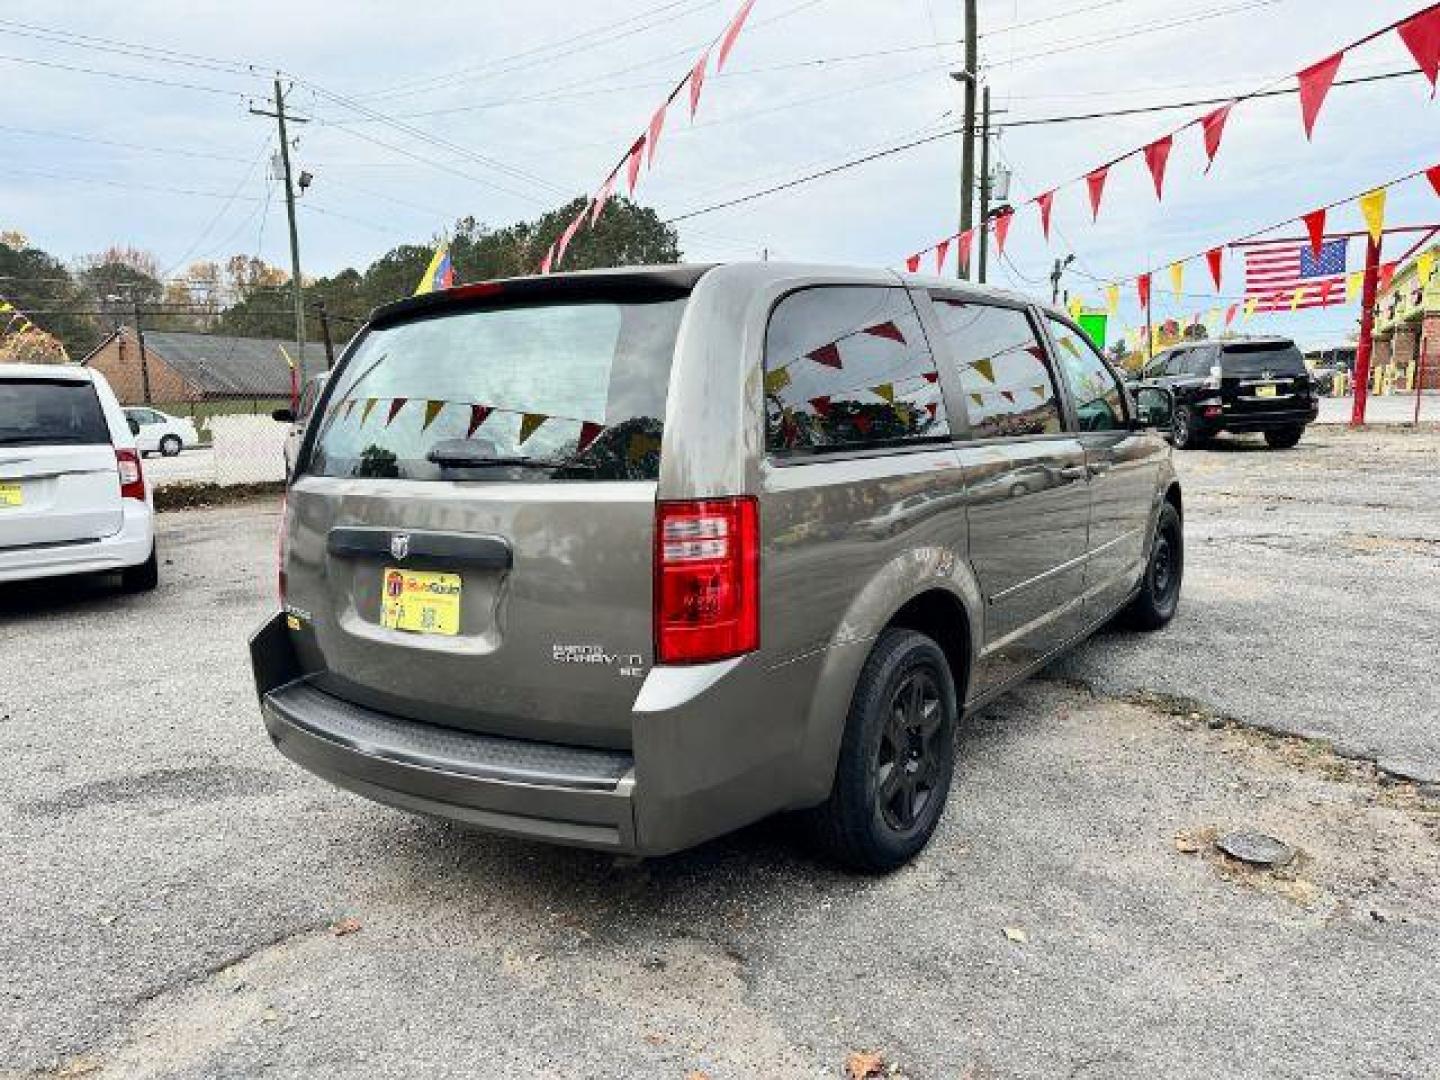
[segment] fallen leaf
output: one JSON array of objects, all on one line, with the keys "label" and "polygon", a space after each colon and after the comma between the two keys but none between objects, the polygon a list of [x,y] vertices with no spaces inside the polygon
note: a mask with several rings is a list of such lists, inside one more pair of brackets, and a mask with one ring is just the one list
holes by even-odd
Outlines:
[{"label": "fallen leaf", "polygon": [[362,925],[359,920],[353,917],[346,917],[331,925],[331,931],[334,936],[345,936],[357,932],[361,929]]},{"label": "fallen leaf", "polygon": [[698,1070],[687,1073],[685,1080],[710,1080],[709,1074]]},{"label": "fallen leaf", "polygon": [[1200,844],[1188,831],[1182,830],[1175,833],[1174,842],[1175,849],[1180,853],[1189,854],[1197,853],[1200,849]]},{"label": "fallen leaf", "polygon": [[870,1078],[883,1076],[886,1067],[886,1063],[882,1054],[878,1052],[866,1051],[857,1051],[850,1054],[846,1060],[845,1067],[847,1080],[866,1080]]},{"label": "fallen leaf", "polygon": [[1003,931],[1006,938],[1010,941],[1015,943],[1024,944],[1028,942],[1028,935],[1023,929],[1016,927],[1005,927]]}]

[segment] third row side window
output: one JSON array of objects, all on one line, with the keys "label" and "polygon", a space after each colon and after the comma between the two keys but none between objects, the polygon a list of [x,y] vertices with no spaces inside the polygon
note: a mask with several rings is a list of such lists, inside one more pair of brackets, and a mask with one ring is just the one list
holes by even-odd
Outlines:
[{"label": "third row side window", "polygon": [[934,295],[935,311],[955,359],[970,423],[970,438],[978,439],[1061,433],[1062,421],[1055,385],[1045,359],[1045,352],[1025,311]]},{"label": "third row side window", "polygon": [[764,384],[768,449],[783,452],[860,449],[948,438],[950,429],[938,383],[938,372],[909,294],[899,287],[827,286],[805,289],[783,298],[774,310],[766,335]]}]

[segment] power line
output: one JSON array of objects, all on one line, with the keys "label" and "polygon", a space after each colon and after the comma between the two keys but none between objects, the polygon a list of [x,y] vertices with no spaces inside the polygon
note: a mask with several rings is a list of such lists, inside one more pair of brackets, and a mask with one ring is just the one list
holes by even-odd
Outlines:
[{"label": "power line", "polygon": [[84,34],[59,28],[42,26],[9,19],[0,19],[0,28],[10,28],[4,31],[17,36],[37,37],[63,44],[102,51],[124,51],[143,54],[146,59],[185,66],[202,67],[238,74],[250,74],[256,65],[155,46]]},{"label": "power line", "polygon": [[202,151],[127,142],[68,132],[0,125],[0,131],[26,136],[55,139],[135,150],[157,154],[244,164],[248,158],[231,155],[225,155]]},{"label": "power line", "polygon": [[270,144],[267,135],[254,159],[250,163],[240,181],[224,203],[195,239],[164,275],[168,277],[191,256],[236,201],[244,187],[248,184],[255,169],[264,158]]},{"label": "power line", "polygon": [[235,196],[229,192],[181,188],[135,182],[114,181],[104,178],[73,174],[16,168],[8,166],[0,166],[0,174],[23,175],[66,181],[88,183],[128,190],[143,190],[171,194],[224,199],[240,198],[246,201],[259,201],[257,196]]},{"label": "power line", "polygon": [[112,71],[12,55],[0,55],[0,62],[12,63],[73,72],[137,83],[184,89],[223,96],[241,98],[245,95],[240,91],[198,84]]},{"label": "power line", "polygon": [[[931,143],[958,135],[962,129],[959,125],[882,150],[851,159],[831,167],[806,174],[776,185],[669,217],[664,222],[670,224],[762,198]],[[1162,112],[1234,100],[1230,98],[1194,99],[1189,101],[1123,109],[1022,119],[1005,123],[1003,128],[1012,128],[1086,121],[1112,117]],[[1420,70],[1415,68],[1369,76],[1336,80],[1332,87],[1357,85],[1419,74]],[[1256,93],[1252,97],[1273,97],[1297,93],[1299,88],[1283,88]]]}]

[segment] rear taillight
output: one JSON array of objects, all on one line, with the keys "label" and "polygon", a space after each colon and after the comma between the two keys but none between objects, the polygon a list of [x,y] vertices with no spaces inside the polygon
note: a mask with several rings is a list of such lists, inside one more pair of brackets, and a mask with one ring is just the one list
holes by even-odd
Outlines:
[{"label": "rear taillight", "polygon": [[759,538],[757,504],[752,497],[657,503],[655,567],[655,661],[664,664],[700,663],[733,657],[759,648]]},{"label": "rear taillight", "polygon": [[283,609],[286,603],[287,581],[286,565],[288,552],[287,536],[288,532],[288,501],[282,493],[282,502],[276,541],[278,570],[277,575],[278,594],[280,605]]},{"label": "rear taillight", "polygon": [[122,497],[145,501],[146,495],[141,459],[137,450],[117,448],[115,452],[120,482],[120,492]]}]

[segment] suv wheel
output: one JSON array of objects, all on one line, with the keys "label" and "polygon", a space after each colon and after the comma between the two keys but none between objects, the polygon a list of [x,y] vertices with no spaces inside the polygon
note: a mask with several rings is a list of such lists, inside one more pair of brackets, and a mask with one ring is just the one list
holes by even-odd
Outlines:
[{"label": "suv wheel", "polygon": [[121,573],[121,587],[126,592],[135,593],[155,590],[158,584],[158,562],[156,548],[152,545],[150,556],[145,563],[124,569]]},{"label": "suv wheel", "polygon": [[954,682],[944,653],[931,638],[909,629],[891,628],[881,634],[863,669],[851,705],[831,795],[814,813],[820,840],[834,858],[855,870],[873,873],[892,871],[907,862],[927,844],[944,810],[953,774],[958,707]]},{"label": "suv wheel", "polygon": [[1160,629],[1171,621],[1178,607],[1184,568],[1183,550],[1183,533],[1180,515],[1168,501],[1161,506],[1150,556],[1139,592],[1125,612],[1125,621],[1138,629],[1149,631]]},{"label": "suv wheel", "polygon": [[181,452],[182,446],[181,440],[178,436],[172,435],[167,435],[160,441],[159,448],[163,457],[172,457],[176,456]]},{"label": "suv wheel", "polygon": [[1297,445],[1303,436],[1304,426],[1293,427],[1268,430],[1264,432],[1264,438],[1270,448],[1275,449],[1289,449]]},{"label": "suv wheel", "polygon": [[1196,423],[1193,412],[1189,406],[1182,405],[1175,411],[1172,422],[1172,443],[1176,449],[1195,449],[1204,441],[1196,429]]}]

